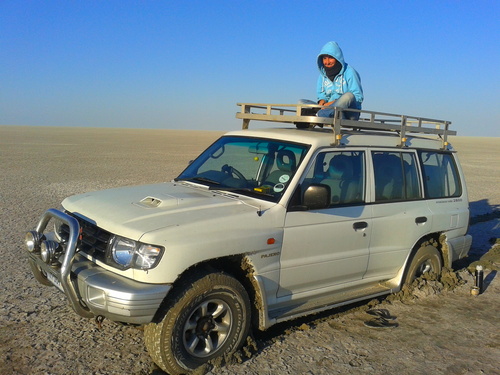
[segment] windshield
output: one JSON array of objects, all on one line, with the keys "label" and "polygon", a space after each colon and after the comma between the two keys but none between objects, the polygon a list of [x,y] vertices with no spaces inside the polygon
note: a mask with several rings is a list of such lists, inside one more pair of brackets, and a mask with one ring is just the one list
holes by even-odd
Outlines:
[{"label": "windshield", "polygon": [[211,189],[236,191],[241,194],[245,194],[276,202],[286,190],[298,167],[302,161],[308,149],[306,145],[263,139],[230,136],[220,138],[187,167],[175,181],[190,181],[206,185]]}]

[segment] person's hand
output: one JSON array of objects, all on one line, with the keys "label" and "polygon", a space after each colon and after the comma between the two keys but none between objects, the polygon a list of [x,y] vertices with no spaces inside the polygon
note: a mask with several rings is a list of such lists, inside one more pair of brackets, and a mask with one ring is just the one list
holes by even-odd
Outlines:
[{"label": "person's hand", "polygon": [[323,101],[323,104],[319,104],[325,106],[329,106],[333,104],[335,101],[336,100],[332,100],[334,101],[328,102]]}]

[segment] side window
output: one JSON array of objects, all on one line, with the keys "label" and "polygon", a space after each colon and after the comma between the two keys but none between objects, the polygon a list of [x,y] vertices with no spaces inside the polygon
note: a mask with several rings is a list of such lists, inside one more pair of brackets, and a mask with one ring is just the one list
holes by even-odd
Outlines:
[{"label": "side window", "polygon": [[434,198],[457,197],[461,195],[461,187],[456,166],[452,157],[451,154],[447,153],[431,151],[420,152],[420,158],[423,166],[424,184],[427,199],[428,198]]},{"label": "side window", "polygon": [[318,154],[314,164],[304,180],[304,184],[307,186],[311,184],[320,184],[328,186],[330,191],[331,208],[337,205],[354,204],[364,202],[365,172],[365,163],[364,152],[358,151],[351,151],[349,152],[325,152]]},{"label": "side window", "polygon": [[418,199],[422,198],[421,186],[420,181],[415,154],[411,153],[402,153],[403,165],[403,169],[405,180],[405,187],[406,199],[410,200],[414,199]]},{"label": "side window", "polygon": [[421,198],[422,196],[416,159],[414,153],[373,151],[372,153],[375,181],[375,201],[387,201],[412,200]]}]

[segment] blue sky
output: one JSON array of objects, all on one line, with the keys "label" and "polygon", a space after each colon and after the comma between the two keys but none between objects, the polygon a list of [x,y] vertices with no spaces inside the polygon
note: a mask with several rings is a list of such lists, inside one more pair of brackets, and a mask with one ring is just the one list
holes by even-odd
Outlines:
[{"label": "blue sky", "polygon": [[296,103],[299,98],[315,99],[315,87],[317,76],[316,57],[325,42],[336,40],[343,49],[345,60],[361,74],[365,96],[363,109],[449,120],[461,136],[500,136],[500,74],[500,1],[314,1],[125,1],[102,1],[1,0],[0,8],[0,125],[28,125],[226,130],[240,128],[240,123],[235,117],[237,102]]}]

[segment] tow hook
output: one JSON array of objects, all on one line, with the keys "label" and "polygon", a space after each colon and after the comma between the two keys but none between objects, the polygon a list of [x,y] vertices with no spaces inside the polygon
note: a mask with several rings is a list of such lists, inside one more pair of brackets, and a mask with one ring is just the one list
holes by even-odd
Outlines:
[{"label": "tow hook", "polygon": [[99,331],[100,330],[102,329],[102,322],[104,321],[105,317],[101,315],[99,315],[95,317],[95,321],[97,325]]}]

